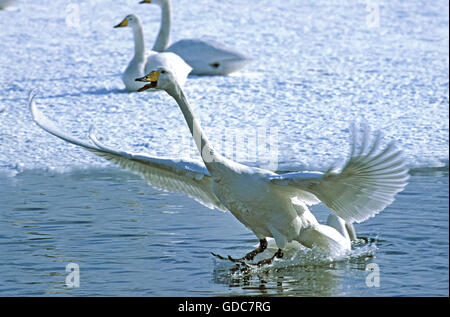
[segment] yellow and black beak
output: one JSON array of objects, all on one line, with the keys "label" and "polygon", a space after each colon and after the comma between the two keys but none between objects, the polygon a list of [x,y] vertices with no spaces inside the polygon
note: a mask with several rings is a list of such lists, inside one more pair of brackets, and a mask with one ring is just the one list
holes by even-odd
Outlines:
[{"label": "yellow and black beak", "polygon": [[138,92],[141,92],[146,90],[150,88],[156,88],[158,81],[158,80],[160,73],[157,71],[152,71],[147,75],[143,77],[135,79],[135,81],[146,82],[150,83],[145,85],[139,89],[138,88]]},{"label": "yellow and black beak", "polygon": [[113,27],[116,28],[120,27],[124,27],[128,26],[128,19],[125,18],[124,20],[115,26]]},{"label": "yellow and black beak", "polygon": [[151,0],[143,0],[138,3],[142,4],[147,3],[151,3]]}]

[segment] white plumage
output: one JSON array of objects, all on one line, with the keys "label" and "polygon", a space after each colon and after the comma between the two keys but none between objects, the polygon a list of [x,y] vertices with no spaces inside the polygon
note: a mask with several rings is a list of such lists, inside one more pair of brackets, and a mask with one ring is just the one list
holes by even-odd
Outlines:
[{"label": "white plumage", "polygon": [[361,136],[358,130],[354,128],[351,154],[348,161],[339,173],[333,168],[324,174],[313,175],[301,173],[289,173],[269,178],[274,185],[287,186],[291,189],[296,189],[300,191],[293,190],[289,195],[301,199],[305,191],[317,197],[316,203],[322,202],[335,212],[338,216],[348,222],[362,222],[375,215],[393,202],[395,194],[403,189],[408,179],[407,170],[400,151],[395,146],[393,142],[382,150],[378,147],[381,140],[380,133],[376,134],[375,140],[371,143],[369,127],[364,126]]}]

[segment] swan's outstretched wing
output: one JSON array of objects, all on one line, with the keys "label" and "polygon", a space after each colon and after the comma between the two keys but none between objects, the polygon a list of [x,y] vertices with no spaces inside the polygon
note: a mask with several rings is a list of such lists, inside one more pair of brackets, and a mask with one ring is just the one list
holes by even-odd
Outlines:
[{"label": "swan's outstretched wing", "polygon": [[294,198],[302,200],[306,203],[314,203],[314,199],[304,193],[311,193],[320,201],[330,208],[340,217],[349,222],[362,222],[378,213],[393,202],[395,194],[403,190],[409,177],[407,168],[399,150],[391,143],[384,148],[380,147],[381,138],[379,132],[371,143],[369,127],[364,127],[362,137],[357,129],[353,129],[353,140],[350,158],[339,173],[332,169],[325,173],[290,173],[269,177],[270,182],[282,186],[287,186],[286,191]]},{"label": "swan's outstretched wing", "polygon": [[42,128],[48,132],[66,141],[84,148],[122,167],[140,175],[151,185],[159,189],[186,194],[209,208],[217,208],[225,211],[226,209],[219,201],[212,190],[211,178],[206,168],[195,161],[164,159],[152,157],[144,154],[139,154],[121,151],[106,147],[100,143],[94,134],[90,130],[90,137],[94,145],[82,141],[61,131],[54,123],[46,118],[39,110],[36,106],[34,100],[35,95],[30,93],[29,105],[34,121]]}]

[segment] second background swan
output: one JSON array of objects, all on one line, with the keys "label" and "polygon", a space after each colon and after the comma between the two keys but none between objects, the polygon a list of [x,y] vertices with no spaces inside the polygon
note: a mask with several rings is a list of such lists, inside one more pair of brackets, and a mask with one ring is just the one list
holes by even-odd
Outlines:
[{"label": "second background swan", "polygon": [[154,45],[153,50],[159,52],[172,52],[180,56],[188,64],[193,68],[191,74],[196,75],[228,75],[241,69],[253,60],[253,59],[235,50],[215,41],[210,40],[192,39],[182,39],[170,45],[170,31],[172,19],[171,8],[171,0],[142,0],[141,4],[149,3],[158,5],[161,9],[161,25]]}]

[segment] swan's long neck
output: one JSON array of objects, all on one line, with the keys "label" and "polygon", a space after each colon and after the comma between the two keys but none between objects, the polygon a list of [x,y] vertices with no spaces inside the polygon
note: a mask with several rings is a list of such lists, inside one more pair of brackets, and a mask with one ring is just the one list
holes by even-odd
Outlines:
[{"label": "swan's long neck", "polygon": [[161,24],[158,35],[152,50],[159,52],[164,52],[169,45],[170,38],[171,16],[171,6],[170,1],[164,1],[161,5]]},{"label": "swan's long neck", "polygon": [[202,159],[209,170],[216,163],[221,163],[225,162],[225,158],[218,153],[214,151],[210,143],[202,129],[199,122],[195,117],[193,112],[183,91],[177,84],[174,88],[167,91],[177,102],[182,112],[191,133],[194,139],[194,141],[201,155]]},{"label": "swan's long neck", "polygon": [[133,59],[137,61],[144,61],[146,52],[143,30],[141,23],[138,20],[138,22],[133,28],[133,32],[135,47],[135,54]]}]

